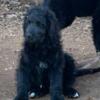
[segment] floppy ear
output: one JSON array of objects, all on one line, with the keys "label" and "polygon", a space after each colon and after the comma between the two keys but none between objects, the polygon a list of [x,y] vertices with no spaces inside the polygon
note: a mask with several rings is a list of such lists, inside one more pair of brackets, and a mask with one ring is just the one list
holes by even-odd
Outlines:
[{"label": "floppy ear", "polygon": [[55,15],[52,11],[48,11],[47,16],[48,26],[50,34],[51,32],[56,33],[54,32],[58,31],[59,27],[57,19]]},{"label": "floppy ear", "polygon": [[47,33],[49,36],[49,38],[51,38],[52,43],[58,42],[55,40],[57,40],[60,38],[59,34],[60,36],[59,31],[59,25],[57,19],[55,15],[52,11],[48,11],[47,16],[46,14],[47,24]]}]

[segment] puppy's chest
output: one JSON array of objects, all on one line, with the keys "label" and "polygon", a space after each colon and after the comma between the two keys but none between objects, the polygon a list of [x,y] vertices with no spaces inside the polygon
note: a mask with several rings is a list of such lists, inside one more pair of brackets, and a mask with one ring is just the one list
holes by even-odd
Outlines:
[{"label": "puppy's chest", "polygon": [[34,63],[40,68],[47,69],[49,66],[52,60],[51,59],[53,58],[53,54],[51,53],[53,53],[50,49],[46,48],[40,48],[42,49],[34,50],[33,50],[29,57],[31,63],[32,61],[33,65]]},{"label": "puppy's chest", "polygon": [[57,50],[56,52],[55,48],[52,48],[52,47],[48,45],[49,46],[42,46],[38,48],[32,50],[32,52],[31,57],[36,59],[37,60],[44,62],[46,62],[50,61],[53,57],[55,55],[56,55]]},{"label": "puppy's chest", "polygon": [[48,64],[45,62],[40,61],[38,65],[39,68],[44,70],[48,68]]},{"label": "puppy's chest", "polygon": [[44,51],[40,51],[42,52],[38,53],[37,57],[36,61],[37,60],[36,62],[38,63],[38,67],[42,69],[47,69],[49,66],[51,62],[51,57],[52,59],[51,54],[50,56],[48,51],[48,53]]},{"label": "puppy's chest", "polygon": [[32,47],[28,49],[27,55],[29,59],[29,61],[33,67],[33,65],[40,67],[39,68],[47,69],[50,65],[51,68],[52,64],[53,62],[54,64],[54,60],[56,55],[58,51],[59,50],[55,48],[57,47],[54,47],[48,43],[46,43],[41,45],[40,45],[36,47]]}]

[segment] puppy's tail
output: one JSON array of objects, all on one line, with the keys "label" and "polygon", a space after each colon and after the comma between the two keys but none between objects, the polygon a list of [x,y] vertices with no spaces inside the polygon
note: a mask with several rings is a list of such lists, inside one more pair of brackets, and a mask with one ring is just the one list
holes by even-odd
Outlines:
[{"label": "puppy's tail", "polygon": [[[65,63],[66,68],[68,71],[69,72],[73,72],[76,78],[77,77],[78,77],[91,74],[91,75],[96,73],[100,72],[100,67],[96,68],[86,68],[77,69],[75,63],[75,59],[74,61],[73,57],[68,54],[64,53]],[[90,64],[87,65],[92,66],[94,62]],[[84,66],[86,67],[86,65]]]},{"label": "puppy's tail", "polygon": [[77,78],[78,77],[86,75],[93,74],[100,72],[100,67],[96,68],[93,69],[91,68],[85,69],[79,69],[75,70],[74,74]]}]

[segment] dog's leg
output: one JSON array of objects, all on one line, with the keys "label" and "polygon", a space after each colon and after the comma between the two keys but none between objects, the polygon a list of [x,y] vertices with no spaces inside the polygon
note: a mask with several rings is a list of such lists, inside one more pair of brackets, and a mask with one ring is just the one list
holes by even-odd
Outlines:
[{"label": "dog's leg", "polygon": [[27,72],[23,70],[19,69],[17,72],[17,95],[15,99],[16,100],[28,100],[28,96],[29,84],[29,79],[28,81],[29,78]]},{"label": "dog's leg", "polygon": [[16,100],[28,100],[28,93],[30,86],[30,79],[31,75],[32,75],[34,74],[30,74],[30,69],[29,68],[30,66],[28,56],[24,51],[23,53],[22,51],[19,65],[19,69],[18,67],[16,74],[17,88],[17,95],[15,99]]},{"label": "dog's leg", "polygon": [[98,2],[98,6],[94,12],[93,17],[92,23],[93,29],[93,33],[92,31],[93,35],[93,39],[96,50],[99,56],[100,48],[100,2]]},{"label": "dog's leg", "polygon": [[63,70],[64,66],[63,68],[64,64],[64,59],[62,55],[64,54],[59,54],[61,53],[57,54],[54,58],[54,59],[52,60],[56,62],[53,62],[52,66],[48,67],[50,68],[50,74],[49,72],[50,78],[50,86],[51,100],[64,100],[64,98],[62,94],[62,79],[63,75],[62,77],[63,73]]},{"label": "dog's leg", "polygon": [[62,70],[60,67],[59,69],[55,68],[54,69],[52,68],[50,72],[50,90],[51,96],[51,100],[64,100],[64,98],[62,94]]}]

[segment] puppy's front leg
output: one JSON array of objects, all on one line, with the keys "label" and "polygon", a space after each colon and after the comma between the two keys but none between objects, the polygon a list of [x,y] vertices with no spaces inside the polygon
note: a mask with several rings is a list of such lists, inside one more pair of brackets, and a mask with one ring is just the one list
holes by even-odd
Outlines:
[{"label": "puppy's front leg", "polygon": [[29,86],[29,82],[28,77],[26,72],[25,74],[25,71],[18,69],[17,72],[17,95],[14,100],[28,100],[28,94]]},{"label": "puppy's front leg", "polygon": [[32,69],[28,67],[30,67],[30,63],[27,61],[30,59],[25,59],[25,57],[29,58],[28,57],[25,53],[24,51],[21,55],[21,57],[19,65],[17,71],[16,69],[16,74],[17,88],[17,95],[14,100],[28,100],[28,93],[30,86],[30,79],[31,75],[32,75],[34,74],[30,74],[30,69]]},{"label": "puppy's front leg", "polygon": [[50,75],[50,90],[51,96],[51,100],[64,100],[64,98],[62,94],[62,68],[51,68]]}]

